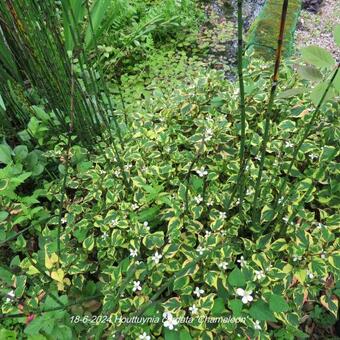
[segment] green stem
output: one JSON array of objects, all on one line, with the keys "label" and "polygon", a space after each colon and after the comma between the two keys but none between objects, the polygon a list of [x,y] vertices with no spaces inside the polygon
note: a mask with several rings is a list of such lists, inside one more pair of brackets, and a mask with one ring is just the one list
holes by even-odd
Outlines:
[{"label": "green stem", "polygon": [[271,118],[273,105],[276,93],[277,85],[278,83],[279,71],[282,53],[285,26],[287,14],[289,0],[284,0],[282,7],[282,12],[281,16],[280,29],[278,40],[278,44],[276,52],[276,57],[274,69],[274,72],[268,105],[266,113],[265,125],[265,129],[263,138],[260,150],[261,157],[258,174],[255,186],[255,190],[254,199],[252,204],[253,208],[252,213],[252,223],[257,224],[259,219],[258,208],[259,203],[258,200],[261,190],[261,181],[264,168],[265,159],[266,155],[266,150],[267,144],[269,140],[270,122]]},{"label": "green stem", "polygon": [[245,95],[243,73],[243,25],[242,12],[243,0],[238,0],[238,50],[237,54],[238,64],[238,73],[240,96],[240,104],[241,130],[241,134],[240,153],[239,158],[240,156],[240,165],[239,174],[240,184],[239,188],[240,202],[239,208],[241,209],[243,198],[243,192],[244,182],[243,178],[244,170],[244,163],[246,132],[246,123],[245,100]]}]

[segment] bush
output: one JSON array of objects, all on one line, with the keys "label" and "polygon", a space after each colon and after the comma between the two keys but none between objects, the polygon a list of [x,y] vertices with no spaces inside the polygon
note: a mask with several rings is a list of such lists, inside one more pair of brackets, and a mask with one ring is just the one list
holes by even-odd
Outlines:
[{"label": "bush", "polygon": [[[239,138],[238,90],[235,85],[224,80],[222,73],[212,72],[190,80],[172,94],[155,94],[152,101],[140,101],[141,113],[133,111],[132,128],[124,134],[125,149],[122,157],[134,196],[127,196],[112,148],[105,148],[105,154],[94,155],[78,145],[73,147],[63,211],[62,246],[60,258],[57,253],[57,230],[62,184],[57,180],[46,187],[50,218],[46,226],[34,227],[31,232],[41,230],[38,249],[27,258],[25,237],[10,246],[9,268],[2,268],[3,276],[10,283],[12,270],[16,268],[15,296],[4,301],[3,311],[9,313],[22,305],[24,309],[36,310],[40,294],[50,294],[41,300],[39,309],[56,311],[44,314],[33,312],[34,318],[23,332],[32,339],[42,334],[59,334],[60,340],[82,335],[105,337],[120,333],[132,339],[144,334],[167,339],[214,338],[225,336],[231,339],[261,336],[265,339],[281,339],[308,338],[306,320],[312,319],[319,322],[326,317],[333,324],[337,311],[339,264],[338,241],[335,236],[339,226],[336,154],[338,127],[333,125],[338,104],[330,103],[310,136],[303,144],[296,163],[289,176],[289,183],[284,194],[289,199],[284,207],[284,218],[272,220],[268,230],[245,227],[254,192],[252,186],[256,179],[260,136],[263,126],[260,116],[264,112],[270,73],[265,65],[255,61],[245,76],[249,82],[248,95],[256,90],[256,95],[250,96],[247,105],[247,136],[250,141],[250,157],[245,174],[247,191],[242,207],[235,198],[226,209],[237,179]],[[292,99],[279,99],[274,108],[276,125],[271,130],[272,139],[268,147],[268,157],[265,165],[261,220],[262,224],[274,217],[270,208],[281,180],[286,175],[286,169],[302,127],[311,119],[306,111],[311,106],[306,98],[299,96]],[[13,235],[14,215],[3,215],[1,224],[8,226],[2,240]],[[150,317],[154,323],[136,324],[118,323],[128,316]],[[9,320],[3,320],[4,327],[14,329],[26,321],[22,317],[16,324]],[[55,159],[60,158],[61,144],[47,155]],[[286,224],[287,232],[283,237],[273,237],[282,226]],[[61,310],[55,300],[58,295],[59,303],[70,304],[69,311]],[[289,67],[284,69],[283,79],[291,76]],[[180,324],[189,316],[195,317],[190,323]]]}]

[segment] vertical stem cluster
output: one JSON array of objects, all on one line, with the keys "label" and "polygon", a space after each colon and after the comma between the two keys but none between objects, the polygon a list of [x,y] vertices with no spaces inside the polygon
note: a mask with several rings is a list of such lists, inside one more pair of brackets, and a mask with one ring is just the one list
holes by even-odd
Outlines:
[{"label": "vertical stem cluster", "polygon": [[256,180],[255,189],[254,199],[252,205],[253,205],[252,216],[252,222],[258,223],[258,208],[259,204],[258,200],[261,192],[261,182],[266,154],[266,148],[269,138],[270,123],[275,96],[278,82],[280,65],[282,54],[284,34],[286,20],[289,0],[283,0],[282,11],[280,25],[280,29],[276,54],[274,70],[274,74],[272,80],[272,84],[266,114],[264,133],[262,143],[260,149],[260,162],[258,175]]}]

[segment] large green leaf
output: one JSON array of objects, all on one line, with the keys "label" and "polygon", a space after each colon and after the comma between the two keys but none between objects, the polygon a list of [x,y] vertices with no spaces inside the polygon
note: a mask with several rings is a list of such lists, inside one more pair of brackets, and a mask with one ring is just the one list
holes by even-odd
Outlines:
[{"label": "large green leaf", "polygon": [[332,67],[335,63],[335,61],[331,54],[326,50],[320,47],[316,46],[307,46],[309,47],[302,48],[301,51],[302,57],[305,62],[322,68],[327,68]]},{"label": "large green leaf", "polygon": [[[328,83],[324,82],[322,82],[317,85],[314,88],[311,93],[311,99],[314,104],[317,105],[319,104],[321,99],[322,99],[324,94],[327,89],[328,85]],[[324,103],[333,98],[335,94],[334,88],[332,87],[330,87],[324,99],[323,103]]]},{"label": "large green leaf", "polygon": [[282,296],[276,294],[272,294],[269,300],[269,306],[271,311],[276,312],[284,312],[288,311],[289,307],[289,306]]},{"label": "large green leaf", "polygon": [[243,273],[240,269],[236,267],[233,271],[229,274],[228,279],[229,284],[235,287],[244,287],[246,283],[245,278]]},{"label": "large green leaf", "polygon": [[276,321],[276,319],[274,315],[270,309],[268,304],[261,300],[259,300],[252,305],[249,311],[250,315],[254,318],[253,319],[261,321]]},{"label": "large green leaf", "polygon": [[298,73],[301,78],[307,80],[313,81],[317,81],[322,80],[322,75],[320,71],[314,67],[309,65],[305,65],[303,66],[299,66],[297,70]]}]

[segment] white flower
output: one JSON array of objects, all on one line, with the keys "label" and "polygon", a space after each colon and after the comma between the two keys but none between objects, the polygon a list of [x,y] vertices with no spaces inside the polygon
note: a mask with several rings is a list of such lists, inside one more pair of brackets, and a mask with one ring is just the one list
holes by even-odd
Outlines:
[{"label": "white flower", "polygon": [[239,198],[237,199],[235,204],[237,205],[240,204],[240,199]]},{"label": "white flower", "polygon": [[237,295],[241,296],[242,297],[242,301],[245,305],[246,304],[249,302],[253,301],[253,298],[251,294],[252,294],[252,291],[245,291],[244,289],[240,288],[239,287],[236,291]]},{"label": "white flower", "polygon": [[211,231],[207,230],[205,232],[205,238],[207,238],[211,235]]},{"label": "white flower", "polygon": [[222,230],[221,233],[222,236],[225,236],[226,235],[226,231],[224,230]]},{"label": "white flower", "polygon": [[261,270],[257,271],[256,269],[255,271],[255,279],[260,280],[263,278],[265,278],[265,275],[263,271]]},{"label": "white flower", "polygon": [[283,196],[282,198],[281,196],[278,200],[278,204],[281,204],[284,200]]},{"label": "white flower", "polygon": [[251,189],[247,189],[246,194],[246,196],[248,196],[252,194],[252,190]]},{"label": "white flower", "polygon": [[199,254],[199,255],[203,255],[203,253],[205,250],[206,249],[200,246],[198,246],[196,250]]},{"label": "white flower", "polygon": [[207,203],[207,206],[211,206],[215,203],[214,202],[213,200],[209,200]]},{"label": "white flower", "polygon": [[257,330],[261,330],[262,329],[260,325],[260,321],[258,320],[256,320],[254,325],[254,329]]},{"label": "white flower", "polygon": [[199,177],[203,177],[207,175],[208,173],[207,169],[206,171],[204,167],[203,167],[200,169],[196,170],[196,171],[199,176]]},{"label": "white flower", "polygon": [[218,267],[224,270],[226,270],[228,265],[228,262],[222,262],[218,264]]},{"label": "white flower", "polygon": [[162,257],[162,255],[158,253],[158,252],[157,250],[153,256],[152,255],[152,259],[157,265]]},{"label": "white flower", "polygon": [[195,200],[197,204],[199,204],[203,201],[203,197],[199,194],[198,196],[194,197],[194,201]]},{"label": "white flower", "polygon": [[118,169],[114,171],[114,175],[117,177],[119,177],[121,174],[120,170]]},{"label": "white flower", "polygon": [[115,227],[118,223],[117,219],[112,219],[111,222],[111,227]]},{"label": "white flower", "polygon": [[173,317],[171,313],[166,311],[163,313],[163,318],[167,318],[165,319],[172,318]]},{"label": "white flower", "polygon": [[6,302],[8,303],[12,301],[15,297],[15,294],[13,290],[11,290],[8,294],[7,292]]},{"label": "white flower", "polygon": [[293,262],[296,262],[301,260],[302,258],[302,256],[300,256],[294,255],[293,258]]},{"label": "white flower", "polygon": [[139,339],[150,340],[151,338],[152,337],[146,334],[148,333],[144,332],[143,334],[139,335]]},{"label": "white flower", "polygon": [[325,252],[321,253],[321,258],[324,259],[326,258],[326,254],[324,253]]},{"label": "white flower", "polygon": [[261,160],[261,156],[260,155],[256,155],[255,158],[258,162],[259,161]]},{"label": "white flower", "polygon": [[147,231],[150,231],[150,228],[147,221],[146,220],[143,224],[143,225]]},{"label": "white flower", "polygon": [[132,290],[134,291],[134,292],[138,290],[141,291],[142,288],[140,284],[140,281],[134,281],[133,284],[134,286]]},{"label": "white flower", "polygon": [[193,293],[194,294],[199,298],[203,293],[204,295],[204,290],[199,288],[200,287],[196,287]]},{"label": "white flower", "polygon": [[132,168],[132,164],[127,164],[124,166],[124,170],[127,171]]},{"label": "white flower", "polygon": [[288,223],[289,219],[288,217],[284,217],[283,220],[286,224]]},{"label": "white flower", "polygon": [[325,226],[321,223],[318,223],[317,226],[317,228],[321,228]]},{"label": "white flower", "polygon": [[314,274],[312,272],[308,271],[307,270],[307,274],[310,279],[313,279],[314,278]]},{"label": "white flower", "polygon": [[108,236],[109,236],[107,232],[104,232],[102,235],[103,240],[104,239],[108,238]]},{"label": "white flower", "polygon": [[287,148],[291,148],[295,146],[294,145],[292,142],[288,141],[287,142],[286,140],[285,145]]},{"label": "white flower", "polygon": [[226,212],[219,212],[219,218],[224,219],[226,218]]},{"label": "white flower", "polygon": [[310,160],[313,161],[313,160],[318,158],[318,155],[317,155],[313,153],[312,152],[309,156]]},{"label": "white flower", "polygon": [[62,225],[63,224],[66,224],[67,222],[66,216],[65,218],[64,216],[61,220]]},{"label": "white flower", "polygon": [[189,306],[189,309],[192,315],[193,314],[197,314],[198,313],[198,309],[195,305],[194,303],[190,308]]},{"label": "white flower", "polygon": [[163,323],[164,327],[168,328],[169,330],[173,330],[176,325],[178,324],[178,320],[175,318],[173,318],[172,314],[170,312],[166,312],[164,313],[163,314],[163,318],[167,318],[166,319]]},{"label": "white flower", "polygon": [[130,249],[130,256],[133,257],[137,257],[138,253],[139,252],[135,249]]},{"label": "white flower", "polygon": [[244,256],[240,256],[242,257],[238,260],[236,261],[241,264],[240,265],[242,268],[246,263],[245,259],[244,261]]},{"label": "white flower", "polygon": [[135,203],[133,203],[131,207],[133,211],[134,210],[137,210],[139,207],[139,205]]}]

